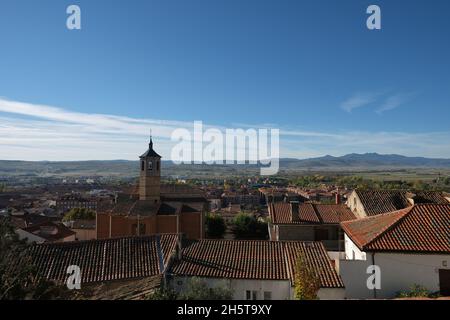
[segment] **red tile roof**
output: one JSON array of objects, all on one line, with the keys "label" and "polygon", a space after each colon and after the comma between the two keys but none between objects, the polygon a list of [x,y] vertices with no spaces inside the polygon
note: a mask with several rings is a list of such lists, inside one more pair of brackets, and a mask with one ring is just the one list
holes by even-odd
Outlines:
[{"label": "red tile roof", "polygon": [[289,208],[290,220],[304,224],[307,224],[312,223],[316,224],[320,223],[320,219],[316,213],[315,209],[312,204],[299,204],[298,213],[298,215],[292,212],[290,203],[285,203],[287,204]]},{"label": "red tile roof", "polygon": [[301,254],[306,257],[305,262],[310,268],[316,272],[321,282],[321,287],[331,288],[332,287],[344,287],[342,280],[335,270],[334,267],[329,258],[325,248],[321,242],[302,242],[295,241],[291,242],[284,242],[287,258],[289,262],[289,273],[292,278],[295,273],[296,262]]},{"label": "red tile roof", "polygon": [[133,237],[71,242],[34,245],[29,249],[33,264],[37,267],[38,271],[48,279],[64,284],[68,276],[66,272],[68,266],[73,265],[80,266],[82,283],[93,283],[105,281],[139,278],[153,276],[162,273],[158,251],[158,236],[165,267],[174,251],[179,238],[174,234],[164,234],[157,236]]},{"label": "red tile roof", "polygon": [[409,207],[411,204],[406,197],[413,196],[415,204],[422,203],[449,204],[449,203],[441,192],[424,191],[415,191],[409,192],[406,190],[381,190],[357,189],[355,191],[359,198],[364,208],[367,215],[370,216],[394,211]]},{"label": "red tile roof", "polygon": [[306,258],[306,263],[312,267],[319,275],[322,287],[343,287],[342,281],[334,269],[322,243],[318,242],[284,241],[244,240],[198,240],[188,242],[184,247],[181,260],[175,262],[170,270],[174,275],[222,278],[249,279],[280,280],[293,280],[297,258],[303,253]]},{"label": "red tile roof", "polygon": [[298,215],[292,213],[291,204],[286,202],[280,202],[276,203],[269,204],[269,211],[273,224],[338,224],[343,221],[352,220],[356,218],[349,208],[344,205],[328,204],[315,204],[307,203],[299,204],[299,211]]},{"label": "red tile roof", "polygon": [[104,213],[110,213],[114,215],[133,216],[141,215],[139,216],[166,215],[173,215],[182,213],[197,212],[203,212],[205,205],[205,201],[194,201],[196,198],[190,198],[187,202],[182,199],[181,200],[171,199],[167,200],[162,198],[163,201],[159,204],[155,204],[153,201],[147,200],[140,200],[134,196],[131,196],[122,194],[118,198],[117,203],[110,206],[102,208],[99,212]]},{"label": "red tile roof", "polygon": [[328,204],[313,204],[314,207],[322,223],[329,224],[337,224],[343,221],[347,221],[357,219],[348,207],[344,205]]},{"label": "red tile roof", "polygon": [[411,252],[434,253],[450,253],[450,204],[419,204],[408,208],[388,213],[353,221],[349,221],[341,223],[343,229],[346,233],[359,248],[364,251],[390,251]]},{"label": "red tile roof", "polygon": [[40,223],[31,225],[31,226],[21,229],[31,234],[33,234],[48,241],[56,241],[75,235],[76,233],[68,228],[62,224],[49,221],[45,221]]}]

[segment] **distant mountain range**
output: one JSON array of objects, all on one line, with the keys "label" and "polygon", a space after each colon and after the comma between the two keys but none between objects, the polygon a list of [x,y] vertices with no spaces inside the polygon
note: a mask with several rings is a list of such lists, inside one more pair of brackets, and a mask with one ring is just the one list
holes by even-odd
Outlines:
[{"label": "distant mountain range", "polygon": [[[306,159],[298,159],[284,158],[280,159],[280,169],[289,171],[296,170],[328,171],[337,170],[391,170],[415,168],[432,169],[450,169],[450,159],[437,159],[421,157],[409,157],[395,154],[385,155],[374,153],[357,154],[353,153],[338,157],[328,155],[321,157]],[[56,162],[44,161],[14,161],[0,160],[0,176],[23,175],[49,176],[56,175],[103,175],[134,176],[138,174],[138,161],[119,160],[91,161],[60,161]],[[241,170],[253,170],[259,166],[231,165],[176,165],[169,161],[162,161],[163,174],[178,175],[200,172],[204,174],[217,172],[237,174]]]},{"label": "distant mountain range", "polygon": [[280,162],[282,168],[343,168],[385,168],[389,167],[396,168],[450,168],[450,159],[440,159],[420,157],[410,157],[394,154],[390,154],[384,155],[376,153],[371,153],[359,154],[353,153],[338,157],[327,155],[322,157],[299,160],[300,159],[281,159]]}]

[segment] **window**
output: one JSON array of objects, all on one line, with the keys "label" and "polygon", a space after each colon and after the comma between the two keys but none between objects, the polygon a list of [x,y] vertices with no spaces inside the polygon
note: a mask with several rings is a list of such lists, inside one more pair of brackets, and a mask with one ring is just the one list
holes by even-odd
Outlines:
[{"label": "window", "polygon": [[141,171],[144,171],[145,169],[145,162],[143,161],[141,161]]},{"label": "window", "polygon": [[246,293],[246,300],[257,300],[257,291],[255,291],[247,290]]},{"label": "window", "polygon": [[[146,225],[142,223],[140,223],[139,226],[139,235],[145,235],[146,229]],[[133,224],[132,227],[132,235],[138,235],[137,230],[137,224]]]},{"label": "window", "polygon": [[161,170],[160,169],[160,161],[157,161],[157,171]]},{"label": "window", "polygon": [[153,168],[153,161],[148,161],[148,169],[150,172]]},{"label": "window", "polygon": [[272,300],[271,292],[269,291],[264,291],[264,300]]}]

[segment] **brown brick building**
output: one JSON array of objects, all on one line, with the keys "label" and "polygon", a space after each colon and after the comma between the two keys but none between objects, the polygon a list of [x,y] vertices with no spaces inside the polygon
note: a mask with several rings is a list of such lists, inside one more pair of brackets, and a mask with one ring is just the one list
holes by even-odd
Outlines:
[{"label": "brown brick building", "polygon": [[149,148],[140,158],[140,175],[138,193],[127,193],[119,194],[114,205],[110,208],[97,212],[97,218],[96,229],[97,239],[101,239],[137,235],[145,235],[169,233],[184,233],[188,239],[202,239],[204,235],[204,217],[207,207],[207,201],[201,192],[187,186],[179,185],[161,185],[160,181],[161,173],[161,156],[154,151],[152,139],[150,139]]}]

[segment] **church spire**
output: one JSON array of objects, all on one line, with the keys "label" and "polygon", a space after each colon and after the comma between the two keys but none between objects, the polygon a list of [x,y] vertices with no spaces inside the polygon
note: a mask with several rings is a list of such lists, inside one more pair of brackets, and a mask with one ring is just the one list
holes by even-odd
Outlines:
[{"label": "church spire", "polygon": [[150,128],[149,143],[149,147],[148,149],[144,154],[139,157],[141,158],[145,158],[152,157],[161,158],[161,157],[158,153],[157,154],[153,148],[152,131]]},{"label": "church spire", "polygon": [[149,147],[151,151],[153,148],[152,134],[152,130],[150,127],[150,138]]}]

